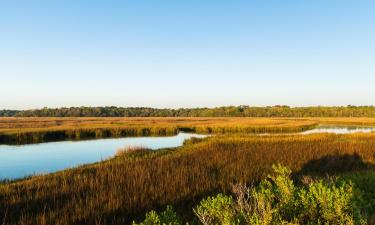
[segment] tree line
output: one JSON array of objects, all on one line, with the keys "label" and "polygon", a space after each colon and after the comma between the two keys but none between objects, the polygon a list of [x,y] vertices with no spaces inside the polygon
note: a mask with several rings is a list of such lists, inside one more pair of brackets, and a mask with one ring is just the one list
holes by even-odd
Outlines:
[{"label": "tree line", "polygon": [[21,111],[13,110],[7,110],[3,109],[5,110],[0,110],[0,117],[12,117],[16,115],[16,114],[20,112]]},{"label": "tree line", "polygon": [[278,106],[259,107],[249,106],[230,106],[211,108],[191,108],[169,109],[161,109],[145,107],[116,107],[112,106],[106,107],[80,107],[46,108],[30,110],[0,110],[0,116],[3,117],[375,117],[375,106],[352,106],[331,107],[318,106],[316,107],[300,107]]}]

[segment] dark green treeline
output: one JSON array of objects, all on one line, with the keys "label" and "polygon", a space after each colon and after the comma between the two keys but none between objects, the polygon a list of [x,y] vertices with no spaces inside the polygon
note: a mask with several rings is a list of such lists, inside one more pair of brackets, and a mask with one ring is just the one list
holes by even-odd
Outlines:
[{"label": "dark green treeline", "polygon": [[243,106],[231,106],[211,108],[192,108],[170,109],[161,109],[142,107],[112,107],[80,107],[58,108],[45,108],[33,110],[0,110],[0,116],[21,117],[375,117],[375,106],[364,106],[318,107],[300,107],[278,106],[261,107]]}]

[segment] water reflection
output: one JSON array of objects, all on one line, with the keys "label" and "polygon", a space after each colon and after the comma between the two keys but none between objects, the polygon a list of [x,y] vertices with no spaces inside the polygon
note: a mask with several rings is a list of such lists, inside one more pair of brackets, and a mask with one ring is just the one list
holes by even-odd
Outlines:
[{"label": "water reflection", "polygon": [[375,127],[353,127],[331,126],[321,126],[314,129],[302,132],[301,133],[301,134],[305,134],[324,133],[330,133],[341,134],[360,133],[366,133],[375,132]]},{"label": "water reflection", "polygon": [[4,145],[0,145],[0,179],[9,179],[20,178],[28,175],[54,172],[79,165],[96,162],[113,156],[118,149],[126,147],[139,146],[152,149],[169,148],[181,146],[185,140],[194,137],[201,138],[206,136],[204,135],[193,134],[187,133],[180,133],[176,136],[168,137],[133,137],[113,139],[105,139],[82,141],[71,141],[55,142],[17,146]]}]

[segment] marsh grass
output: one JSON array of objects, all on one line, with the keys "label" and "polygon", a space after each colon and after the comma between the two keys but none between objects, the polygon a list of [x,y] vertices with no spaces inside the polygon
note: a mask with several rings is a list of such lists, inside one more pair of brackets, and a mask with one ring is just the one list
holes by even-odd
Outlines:
[{"label": "marsh grass", "polygon": [[104,138],[110,138],[140,136],[169,136],[177,134],[180,131],[202,133],[208,134],[213,133],[217,134],[232,133],[276,133],[299,132],[311,129],[317,126],[317,122],[299,119],[267,118],[0,118],[0,143],[5,144],[23,144],[67,140],[78,140]]},{"label": "marsh grass", "polygon": [[134,118],[111,117],[107,118],[89,117],[66,117],[62,118],[44,117],[31,118],[13,117],[0,117],[0,143],[5,144],[22,144],[66,140],[77,140],[101,138],[116,137],[143,136],[164,136],[175,135],[180,131],[210,134],[247,133],[285,133],[300,132],[312,129],[319,125],[337,125],[337,124],[349,126],[375,126],[375,118],[272,118],[228,117],[196,117]]},{"label": "marsh grass", "polygon": [[151,150],[141,146],[130,146],[132,147],[127,147],[122,149],[118,149],[116,152],[114,157],[130,157],[132,155],[141,155],[141,154],[150,152]]},{"label": "marsh grass", "polygon": [[[218,193],[228,193],[235,183],[250,184],[255,183],[264,178],[271,170],[271,165],[279,163],[290,168],[295,172],[301,171],[305,174],[314,173],[315,167],[310,164],[319,165],[321,159],[332,156],[325,167],[327,170],[317,172],[334,174],[372,170],[372,163],[375,159],[375,134],[357,134],[345,135],[323,134],[299,136],[282,135],[258,137],[250,135],[222,135],[210,137],[203,141],[187,143],[182,147],[173,150],[169,149],[158,151],[137,150],[122,153],[111,159],[102,162],[44,176],[39,176],[15,182],[0,184],[0,216],[5,224],[122,224],[141,219],[146,211],[162,209],[169,205],[173,205],[180,214],[187,218],[193,217],[191,208],[203,198]],[[355,162],[364,163],[366,167],[358,167],[346,166],[345,160],[352,162],[354,156]],[[330,164],[334,170],[330,171]],[[335,165],[336,160],[341,162]]]}]

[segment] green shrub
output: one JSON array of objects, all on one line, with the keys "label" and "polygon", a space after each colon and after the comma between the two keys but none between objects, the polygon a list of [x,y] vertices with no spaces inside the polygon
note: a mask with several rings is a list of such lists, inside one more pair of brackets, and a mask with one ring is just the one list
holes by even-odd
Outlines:
[{"label": "green shrub", "polygon": [[[341,182],[329,182],[321,180],[315,181],[305,186],[296,187],[290,177],[291,171],[285,167],[279,166],[273,166],[274,174],[268,176],[268,179],[262,181],[258,187],[254,188],[248,188],[242,185],[234,186],[233,190],[235,197],[235,201],[231,197],[220,194],[215,197],[211,197],[202,201],[194,210],[200,221],[206,225],[211,225],[260,224],[264,225],[275,224],[365,224],[365,221],[361,215],[360,201],[355,197],[353,187],[351,183]],[[355,193],[360,196],[360,192]]]},{"label": "green shrub", "polygon": [[233,202],[232,197],[220,194],[215,197],[210,197],[202,201],[199,206],[194,209],[195,213],[203,224],[239,224],[238,217],[237,219],[236,213]]},{"label": "green shrub", "polygon": [[152,211],[146,214],[146,217],[144,221],[138,224],[134,222],[133,221],[133,225],[181,225],[182,223],[180,219],[174,210],[171,206],[167,206],[166,210],[162,212],[159,215],[156,211]]}]

